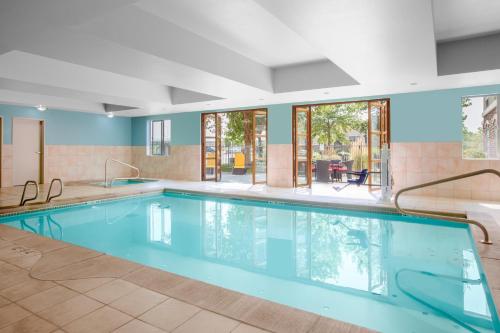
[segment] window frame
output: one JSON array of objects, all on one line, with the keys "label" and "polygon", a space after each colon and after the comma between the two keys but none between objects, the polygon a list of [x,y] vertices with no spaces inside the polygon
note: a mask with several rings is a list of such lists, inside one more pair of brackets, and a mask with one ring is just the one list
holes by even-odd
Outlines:
[{"label": "window frame", "polygon": [[[147,156],[170,156],[170,150],[171,134],[170,134],[167,141],[165,137],[166,130],[165,128],[167,123],[169,127],[169,134],[171,131],[171,123],[170,119],[156,119],[148,122],[148,147]],[[155,131],[154,130],[154,126],[157,122],[160,124],[160,153],[155,153],[153,148],[155,145],[153,144],[154,140]]]},{"label": "window frame", "polygon": [[[461,148],[461,160],[478,161],[500,161],[500,137],[497,129],[496,135],[497,149],[497,157],[487,157],[489,156],[481,157],[472,157],[464,155],[464,148],[465,138],[462,130],[461,132],[461,142],[460,140]],[[486,98],[492,96],[497,96],[496,104],[497,112],[500,105],[500,93],[491,92],[491,93],[465,95],[460,96],[460,102],[461,104],[460,113],[462,117],[464,114],[464,108],[462,105],[463,100],[467,98],[484,98],[483,107],[484,109],[484,105],[489,106],[486,102]],[[483,136],[482,142],[483,146],[485,144],[484,137],[484,131]],[[461,121],[461,126],[463,126],[463,121]],[[498,119],[497,121],[497,127],[498,125]],[[487,154],[486,150],[484,153]]]}]

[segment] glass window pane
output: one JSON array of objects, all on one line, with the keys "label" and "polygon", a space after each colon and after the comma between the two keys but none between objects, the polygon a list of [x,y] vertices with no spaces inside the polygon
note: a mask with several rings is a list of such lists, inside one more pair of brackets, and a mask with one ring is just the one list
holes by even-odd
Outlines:
[{"label": "glass window pane", "polygon": [[151,138],[150,149],[151,155],[162,155],[162,121],[152,121],[151,124]]},{"label": "glass window pane", "polygon": [[462,98],[462,155],[464,159],[500,159],[500,129],[498,125],[500,109],[498,103],[499,99],[499,95],[491,95],[487,96],[482,96],[466,97]]}]

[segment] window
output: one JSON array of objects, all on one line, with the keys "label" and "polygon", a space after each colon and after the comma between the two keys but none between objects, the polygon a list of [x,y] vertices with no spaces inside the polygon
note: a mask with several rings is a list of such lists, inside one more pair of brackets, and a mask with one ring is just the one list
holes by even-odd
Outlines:
[{"label": "window", "polygon": [[500,159],[500,130],[498,125],[499,117],[499,95],[489,95],[487,96],[470,96],[462,98],[462,155],[464,159]]},{"label": "window", "polygon": [[168,156],[170,152],[170,137],[171,139],[170,130],[170,120],[154,120],[150,122],[149,129],[149,136],[148,155],[157,156]]}]

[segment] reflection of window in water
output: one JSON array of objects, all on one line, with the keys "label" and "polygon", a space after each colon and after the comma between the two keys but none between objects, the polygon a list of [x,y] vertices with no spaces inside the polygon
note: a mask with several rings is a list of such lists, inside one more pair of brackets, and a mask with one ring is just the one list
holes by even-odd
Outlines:
[{"label": "reflection of window in water", "polygon": [[172,241],[171,236],[171,210],[167,207],[163,207],[159,204],[152,204],[150,207],[149,232],[149,240],[152,242],[156,242],[168,245],[170,246]]},{"label": "reflection of window in water", "polygon": [[219,202],[204,201],[202,206],[203,252],[206,257],[216,259],[239,266],[254,268],[264,268],[266,265],[267,247],[267,226],[266,209],[262,207],[246,206],[235,205]]},{"label": "reflection of window in water", "polygon": [[387,273],[383,266],[383,248],[384,240],[383,221],[370,219],[356,219],[346,216],[296,211],[295,215],[296,273],[298,277],[322,284],[345,287],[387,295]]},{"label": "reflection of window in water", "polygon": [[470,283],[463,283],[464,311],[467,313],[484,316],[489,318],[491,316],[488,305],[483,284],[481,283],[473,283],[472,281],[479,281],[480,279],[479,269],[475,260],[474,253],[470,250],[463,250],[464,269],[463,274],[464,281],[471,281]]},{"label": "reflection of window in water", "polygon": [[489,95],[487,96],[471,96],[462,98],[462,154],[464,159],[500,159],[500,128],[498,123],[500,110],[498,103],[499,100],[498,95]]}]

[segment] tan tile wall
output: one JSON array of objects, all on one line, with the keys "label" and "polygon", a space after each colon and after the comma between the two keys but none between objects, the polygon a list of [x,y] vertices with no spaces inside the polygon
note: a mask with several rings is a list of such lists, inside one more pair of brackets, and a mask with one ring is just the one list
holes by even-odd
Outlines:
[{"label": "tan tile wall", "polygon": [[276,187],[293,187],[293,148],[292,144],[268,144],[268,185]]},{"label": "tan tile wall", "polygon": [[169,156],[146,156],[146,146],[138,146],[132,148],[132,164],[139,168],[143,177],[159,178],[176,180],[201,181],[201,145],[175,145],[171,147],[171,152]]},{"label": "tan tile wall", "polygon": [[[111,158],[119,160],[128,163],[132,163],[132,151],[130,146],[97,146],[75,145],[46,145],[45,150],[45,180],[48,184],[52,178],[60,178],[64,181],[97,180],[104,180],[104,167],[106,159]],[[12,144],[4,144],[2,156],[2,187],[7,187],[12,186],[13,179]],[[122,177],[131,175],[131,169],[117,165],[110,166],[110,175],[114,177],[118,176]]]},{"label": "tan tile wall", "polygon": [[[393,179],[395,192],[401,188],[456,175],[481,169],[489,168],[500,170],[500,161],[474,160],[462,160],[461,142],[444,143],[430,142],[428,143],[391,143]],[[413,193],[419,195],[482,200],[500,200],[500,179],[492,175],[482,175],[476,177],[445,184],[441,184],[427,189],[418,190]]]},{"label": "tan tile wall", "polygon": [[12,186],[13,176],[13,164],[12,145],[10,144],[3,144],[2,149],[2,153],[1,160],[2,158],[1,169],[1,177],[2,177],[1,181],[2,187],[8,187]]}]

